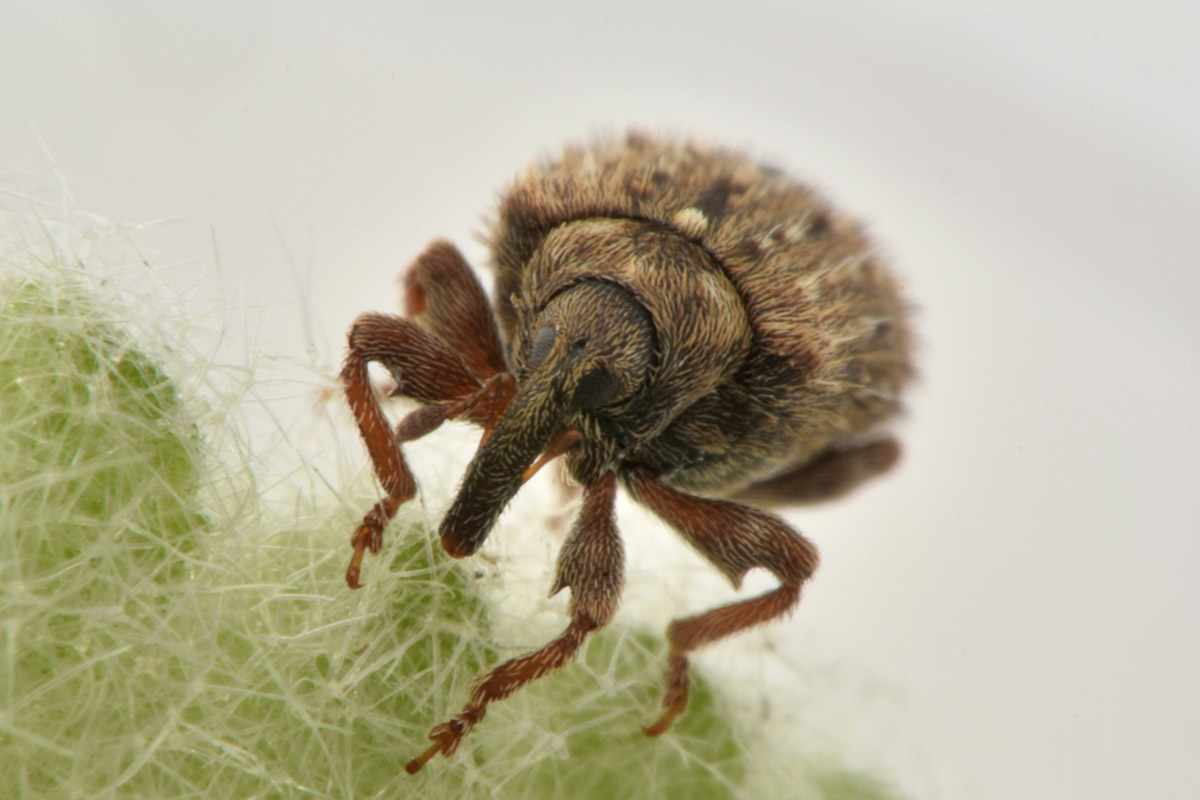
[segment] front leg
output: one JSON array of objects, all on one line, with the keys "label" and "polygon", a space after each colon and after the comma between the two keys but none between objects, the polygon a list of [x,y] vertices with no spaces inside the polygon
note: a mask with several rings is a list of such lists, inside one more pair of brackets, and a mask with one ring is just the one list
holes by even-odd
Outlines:
[{"label": "front leg", "polygon": [[667,522],[738,587],[748,569],[759,567],[769,570],[782,584],[776,589],[756,597],[725,605],[691,617],[674,620],[668,628],[669,671],[661,718],[643,731],[649,736],[660,736],[685,709],[688,701],[688,653],[701,646],[786,614],[799,601],[802,585],[818,566],[817,548],[775,516],[735,502],[700,498],[674,490],[645,468],[629,468],[622,476],[635,498]]},{"label": "front leg", "polygon": [[429,737],[435,743],[405,766],[408,774],[415,774],[437,752],[449,757],[456,750],[464,736],[483,718],[490,702],[506,698],[520,687],[561,667],[572,659],[589,633],[605,626],[615,613],[623,580],[623,547],[616,526],[614,507],[616,484],[615,473],[608,472],[585,488],[582,509],[560,553],[551,595],[569,586],[572,594],[568,611],[572,620],[564,633],[541,649],[507,661],[479,678],[474,685],[470,700],[461,713],[451,720],[432,729]]},{"label": "front leg", "polygon": [[[350,539],[355,551],[345,577],[350,588],[358,588],[361,563],[365,550],[378,553],[382,544],[382,531],[401,505],[415,495],[416,484],[400,450],[399,443],[421,437],[450,417],[461,415],[485,425],[500,415],[496,413],[497,399],[506,403],[512,388],[512,378],[503,372],[482,386],[447,344],[405,318],[371,312],[357,317],[349,334],[349,346],[341,374],[347,399],[385,494],[365,517]],[[406,416],[394,432],[370,387],[368,363],[377,362],[388,368],[398,380],[398,392],[428,404]]]},{"label": "front leg", "polygon": [[[350,540],[355,551],[345,577],[350,588],[358,588],[361,563],[366,549],[377,554],[382,546],[382,531],[401,505],[415,495],[415,483],[398,444],[421,437],[446,420],[461,416],[484,427],[486,436],[512,397],[516,382],[505,368],[495,324],[481,287],[459,253],[447,242],[435,242],[411,265],[405,279],[405,310],[418,321],[377,313],[364,314],[355,320],[349,335],[349,347],[341,374],[347,398],[386,496],[365,516]],[[368,363],[378,362],[389,370],[398,383],[395,393],[408,396],[425,405],[406,416],[393,432],[370,387]]]}]

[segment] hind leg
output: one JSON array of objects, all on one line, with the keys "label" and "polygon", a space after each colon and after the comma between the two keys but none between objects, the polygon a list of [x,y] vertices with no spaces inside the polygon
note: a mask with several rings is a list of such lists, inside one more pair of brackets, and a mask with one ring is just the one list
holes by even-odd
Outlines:
[{"label": "hind leg", "polygon": [[408,269],[403,279],[405,316],[419,322],[450,346],[477,380],[482,382],[497,373],[507,371],[497,326],[484,291],[463,257],[450,242],[435,239]]},{"label": "hind leg", "polygon": [[661,717],[644,731],[650,737],[664,733],[687,706],[688,697],[688,654],[701,646],[784,615],[798,603],[803,583],[811,576],[818,563],[817,548],[775,516],[738,503],[696,497],[672,489],[647,470],[636,468],[625,471],[622,477],[636,499],[666,521],[737,586],[750,568],[765,567],[781,582],[779,587],[762,595],[725,605],[694,616],[673,621],[668,629],[669,669]]},{"label": "hind leg", "polygon": [[861,484],[890,470],[899,460],[902,448],[894,438],[883,438],[827,450],[803,465],[745,488],[735,495],[738,500],[764,504],[798,504],[816,502],[837,498],[856,488]]}]

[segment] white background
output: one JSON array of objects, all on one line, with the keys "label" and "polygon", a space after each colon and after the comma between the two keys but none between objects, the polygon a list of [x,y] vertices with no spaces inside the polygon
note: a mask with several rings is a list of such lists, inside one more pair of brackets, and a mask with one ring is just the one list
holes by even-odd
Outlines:
[{"label": "white background", "polygon": [[[527,162],[565,140],[635,124],[749,148],[816,183],[867,220],[920,306],[922,380],[903,428],[908,458],[892,477],[842,503],[790,516],[823,548],[824,567],[780,641],[799,658],[884,689],[893,730],[851,732],[904,753],[888,769],[916,798],[1188,798],[1196,792],[1200,717],[1200,593],[1195,578],[1200,558],[1200,269],[1200,17],[1193,2],[798,3],[590,3],[559,2],[408,6],[402,3],[6,3],[0,41],[0,166],[21,176],[63,174],[79,207],[128,223],[181,217],[143,234],[197,307],[218,295],[256,315],[249,331],[263,351],[302,354],[307,296],[322,357],[338,360],[345,328],[357,311],[395,306],[393,275],[435,235],[454,238],[477,264],[484,251],[472,238],[497,191]],[[631,575],[659,580],[654,564],[631,563]]]}]

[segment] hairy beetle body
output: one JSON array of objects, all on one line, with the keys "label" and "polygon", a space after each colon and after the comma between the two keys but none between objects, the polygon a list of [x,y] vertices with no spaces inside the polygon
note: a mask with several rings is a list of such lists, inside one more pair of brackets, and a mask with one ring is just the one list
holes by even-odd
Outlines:
[{"label": "hairy beetle body", "polygon": [[[559,638],[480,677],[463,712],[430,733],[433,744],[406,767],[413,773],[437,752],[449,756],[492,703],[570,660],[589,633],[611,620],[622,587],[624,559],[613,508],[617,482],[664,520],[737,586],[748,569],[765,568],[780,581],[777,589],[673,622],[667,633],[670,655],[663,714],[645,733],[661,735],[687,705],[688,653],[709,642],[782,615],[794,606],[818,562],[816,547],[776,516],[746,503],[802,502],[836,497],[894,464],[900,449],[879,427],[899,409],[899,393],[911,374],[906,310],[893,278],[876,260],[858,226],[794,180],[729,151],[632,135],[623,140],[567,149],[561,159],[531,168],[504,196],[490,234],[496,282],[494,314],[470,269],[450,243],[434,242],[405,275],[405,318],[369,313],[354,322],[342,375],[350,404],[386,494],[354,533],[347,583],[357,588],[362,554],[380,550],[383,527],[416,488],[399,446],[458,416],[484,427],[483,439],[438,530],[446,550],[460,558],[476,551],[523,482],[551,457],[564,456],[570,473],[584,488],[582,509],[559,555],[552,593],[570,587],[569,626]],[[371,391],[366,365],[373,360],[386,366],[397,380],[396,391],[423,404],[392,428]]]},{"label": "hairy beetle body", "polygon": [[[907,326],[903,306],[892,276],[879,265],[855,222],[838,216],[815,193],[778,172],[730,152],[633,136],[624,141],[567,150],[561,160],[529,171],[505,196],[490,238],[495,260],[497,311],[502,329],[518,354],[524,339],[519,308],[530,308],[565,284],[598,275],[633,292],[656,320],[668,370],[657,376],[639,420],[647,413],[658,421],[623,455],[648,466],[678,489],[725,496],[796,466],[873,428],[898,410],[900,391],[910,373]],[[657,238],[675,241],[658,249],[644,242]]]}]

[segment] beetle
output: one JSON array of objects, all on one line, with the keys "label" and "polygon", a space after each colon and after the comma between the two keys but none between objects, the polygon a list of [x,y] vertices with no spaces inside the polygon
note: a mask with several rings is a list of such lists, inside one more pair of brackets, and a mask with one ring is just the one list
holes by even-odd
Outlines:
[{"label": "beetle", "polygon": [[[366,312],[353,322],[340,378],[384,494],[353,534],[347,584],[357,589],[365,551],[380,552],[384,526],[417,489],[400,447],[455,417],[483,427],[482,439],[438,531],[444,548],[455,558],[475,553],[521,485],[548,460],[563,455],[569,476],[583,487],[581,509],[560,551],[550,595],[569,587],[568,628],[546,646],[501,664],[478,678],[463,712],[429,732],[432,745],[405,767],[411,775],[438,753],[450,756],[492,703],[570,661],[590,633],[605,626],[614,615],[623,583],[624,557],[613,508],[618,484],[675,530],[737,587],[750,568],[766,568],[780,583],[774,590],[671,622],[663,712],[644,732],[660,736],[688,704],[688,654],[703,645],[784,615],[795,607],[819,560],[815,545],[763,506],[834,498],[893,466],[900,446],[882,427],[900,410],[900,394],[912,374],[908,312],[895,276],[881,264],[860,227],[806,186],[735,151],[633,133],[566,148],[560,157],[531,167],[503,196],[488,235],[495,274],[495,311],[467,263],[451,243],[435,240],[411,265],[404,278],[404,317]],[[391,371],[399,394],[420,404],[392,427],[374,395],[367,370],[372,361]]]}]

